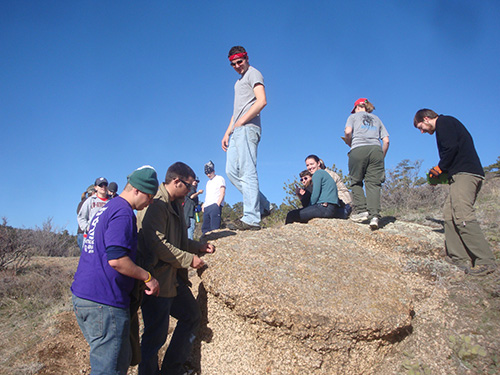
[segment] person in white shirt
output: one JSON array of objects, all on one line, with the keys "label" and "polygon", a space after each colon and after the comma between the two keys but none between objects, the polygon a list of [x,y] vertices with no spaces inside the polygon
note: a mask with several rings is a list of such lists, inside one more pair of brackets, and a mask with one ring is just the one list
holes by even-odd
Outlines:
[{"label": "person in white shirt", "polygon": [[202,207],[203,215],[202,234],[204,235],[208,232],[220,228],[221,222],[221,213],[224,201],[226,186],[225,179],[221,176],[215,174],[213,161],[209,161],[209,163],[205,164],[204,169],[206,175],[209,179],[206,185],[206,192],[205,201]]}]

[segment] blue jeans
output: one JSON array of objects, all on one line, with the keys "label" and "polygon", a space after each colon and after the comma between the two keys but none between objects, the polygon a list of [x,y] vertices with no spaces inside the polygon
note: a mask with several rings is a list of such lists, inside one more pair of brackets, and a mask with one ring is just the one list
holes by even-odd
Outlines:
[{"label": "blue jeans", "polygon": [[[142,360],[139,366],[139,375],[156,375],[160,373],[164,375],[172,375],[183,374],[183,365],[188,359],[200,324],[201,314],[199,306],[189,288],[181,279],[177,278],[179,284],[176,297],[167,298],[144,295],[142,306],[142,312],[144,324],[144,332],[142,336],[141,348]],[[170,315],[178,320],[177,324],[162,362],[161,373],[158,366],[158,352],[167,340]]]},{"label": "blue jeans", "polygon": [[261,128],[251,125],[247,125],[235,128],[229,142],[229,146],[227,152],[226,173],[231,183],[243,194],[243,216],[241,220],[250,225],[259,225],[261,218],[261,213],[270,209],[270,204],[266,197],[260,192],[257,171],[257,150],[260,140],[261,132]]},{"label": "blue jeans", "polygon": [[195,217],[191,218],[190,219],[190,225],[187,230],[189,239],[193,239],[194,238],[194,234],[196,222],[194,218]]},{"label": "blue jeans", "polygon": [[78,233],[77,236],[77,243],[80,249],[81,252],[83,248],[84,237],[84,234],[82,233]]},{"label": "blue jeans", "polygon": [[95,375],[126,374],[131,360],[130,329],[130,314],[129,309],[119,308],[94,302],[89,300],[82,299],[72,294],[73,306],[77,321],[84,336],[90,347],[90,355],[91,375]]},{"label": "blue jeans", "polygon": [[333,204],[329,204],[325,207],[320,203],[313,205],[300,209],[293,210],[288,213],[286,219],[285,224],[288,224],[296,222],[305,223],[314,218],[342,218],[344,214],[342,209],[338,206]]},{"label": "blue jeans", "polygon": [[206,233],[213,230],[219,229],[221,224],[221,215],[222,207],[214,203],[204,208],[203,220],[202,229],[202,234]]}]

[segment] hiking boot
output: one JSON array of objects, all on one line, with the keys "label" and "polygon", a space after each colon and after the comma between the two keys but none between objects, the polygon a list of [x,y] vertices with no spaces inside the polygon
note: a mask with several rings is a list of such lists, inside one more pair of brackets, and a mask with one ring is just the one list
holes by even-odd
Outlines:
[{"label": "hiking boot", "polygon": [[458,259],[452,258],[450,256],[446,255],[444,258],[444,261],[458,268],[463,271],[467,272],[467,271],[469,268],[467,262],[462,261]]},{"label": "hiking boot", "polygon": [[373,217],[370,222],[369,224],[371,229],[373,230],[377,230],[379,227],[379,218],[377,217]]},{"label": "hiking boot", "polygon": [[472,276],[483,276],[487,275],[496,271],[497,267],[495,264],[489,264],[485,265],[477,265],[474,267],[466,269],[466,273]]},{"label": "hiking boot", "polygon": [[361,223],[367,221],[369,217],[369,213],[367,212],[364,212],[356,214],[350,216],[350,219],[355,222]]},{"label": "hiking boot", "polygon": [[227,228],[231,230],[242,230],[240,231],[249,230],[259,230],[261,229],[260,225],[251,225],[246,223],[239,219],[235,221],[227,224]]}]

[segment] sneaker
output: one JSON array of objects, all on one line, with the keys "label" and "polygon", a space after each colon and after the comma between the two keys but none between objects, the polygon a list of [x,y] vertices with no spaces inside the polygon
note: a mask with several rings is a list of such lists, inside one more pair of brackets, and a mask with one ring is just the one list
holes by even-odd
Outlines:
[{"label": "sneaker", "polygon": [[477,265],[474,267],[466,269],[466,273],[472,276],[483,276],[487,275],[496,271],[497,267],[495,264],[490,264],[486,265]]},{"label": "sneaker", "polygon": [[373,217],[370,222],[370,224],[369,224],[371,229],[374,230],[378,229],[379,227],[379,218],[377,217]]},{"label": "sneaker", "polygon": [[356,214],[350,216],[350,218],[352,221],[360,223],[368,220],[369,216],[369,213],[367,212],[364,212]]},{"label": "sneaker", "polygon": [[239,219],[237,219],[237,220],[231,223],[228,223],[227,226],[230,230],[243,230],[241,231],[248,230],[259,230],[261,229],[260,225],[251,225],[246,223]]},{"label": "sneaker", "polygon": [[461,270],[466,272],[469,269],[468,262],[465,262],[458,259],[452,258],[449,256],[447,254],[444,258],[444,261],[450,264],[455,266]]}]

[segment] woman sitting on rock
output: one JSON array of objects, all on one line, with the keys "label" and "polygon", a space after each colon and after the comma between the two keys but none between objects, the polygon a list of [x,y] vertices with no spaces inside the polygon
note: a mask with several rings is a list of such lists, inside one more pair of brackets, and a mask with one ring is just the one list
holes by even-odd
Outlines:
[{"label": "woman sitting on rock", "polygon": [[335,182],[329,174],[324,170],[320,168],[320,159],[315,155],[309,155],[305,160],[307,169],[312,175],[312,192],[309,206],[303,208],[290,211],[287,215],[285,224],[289,224],[295,222],[305,223],[314,218],[333,218],[342,216],[338,203],[337,187]]}]

